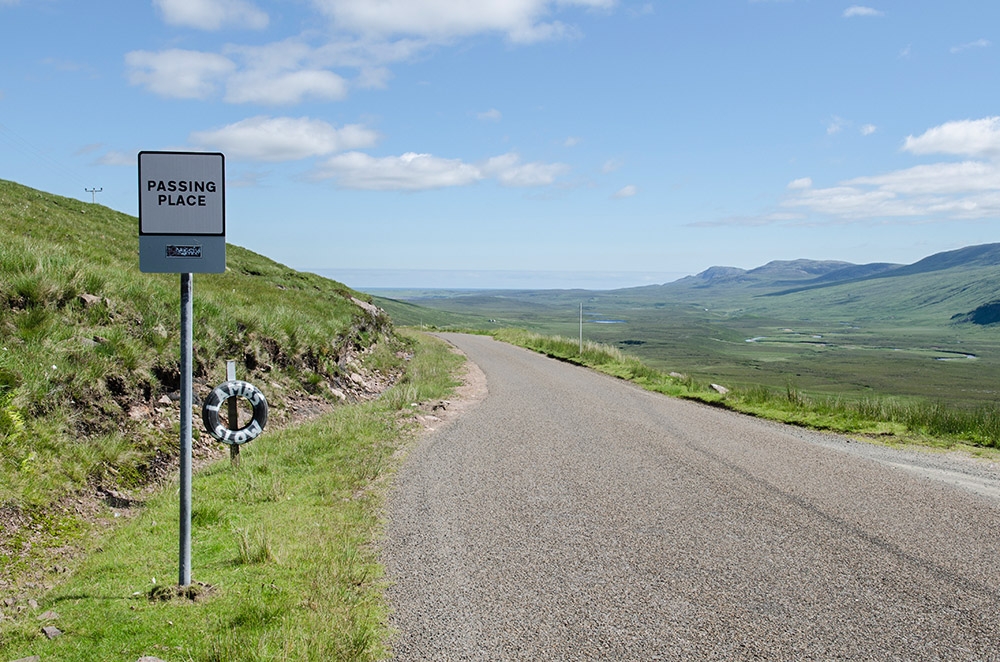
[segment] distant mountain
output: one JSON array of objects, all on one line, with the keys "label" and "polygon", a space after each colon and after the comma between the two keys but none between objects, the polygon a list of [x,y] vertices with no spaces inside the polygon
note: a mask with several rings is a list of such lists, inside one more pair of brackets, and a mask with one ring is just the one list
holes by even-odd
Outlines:
[{"label": "distant mountain", "polygon": [[801,259],[790,261],[772,261],[763,266],[749,270],[732,267],[718,266],[712,267],[694,276],[690,276],[665,285],[663,287],[677,286],[682,287],[707,287],[725,285],[739,285],[755,287],[771,287],[777,284],[792,284],[821,277],[829,273],[856,266],[846,262],[830,261],[819,261]]},{"label": "distant mountain", "polygon": [[955,268],[985,267],[1000,266],[1000,243],[993,243],[964,248],[935,254],[925,258],[911,265],[900,267],[890,273],[883,274],[883,276],[904,276],[938,271]]},{"label": "distant mountain", "polygon": [[695,290],[738,287],[771,291],[767,294],[780,295],[852,282],[860,282],[873,279],[910,276],[948,270],[1000,266],[1000,243],[967,247],[932,255],[910,265],[887,263],[856,264],[838,261],[820,261],[803,259],[788,261],[773,261],[751,270],[722,266],[713,266],[700,273],[658,287],[670,291]]}]

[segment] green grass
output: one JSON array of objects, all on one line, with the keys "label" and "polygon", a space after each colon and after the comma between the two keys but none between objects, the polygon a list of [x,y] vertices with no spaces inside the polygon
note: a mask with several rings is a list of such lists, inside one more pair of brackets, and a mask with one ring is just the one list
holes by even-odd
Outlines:
[{"label": "green grass", "polygon": [[[0,622],[0,660],[36,655],[57,660],[134,660],[148,654],[167,660],[223,661],[324,660],[370,660],[385,657],[387,607],[382,598],[383,580],[375,546],[381,530],[381,510],[385,489],[410,431],[409,405],[443,396],[455,384],[452,375],[460,359],[439,342],[409,336],[413,355],[402,381],[377,402],[340,408],[309,424],[265,434],[244,448],[238,470],[225,459],[196,474],[193,484],[192,578],[196,599],[174,596],[178,569],[178,506],[175,485],[152,498],[140,515],[100,542],[100,548],[66,580],[42,598],[38,609]],[[47,609],[59,613],[53,622],[65,635],[50,641],[42,635],[37,615]]]},{"label": "green grass", "polygon": [[590,367],[610,375],[634,382],[648,389],[677,397],[700,401],[768,419],[811,428],[852,434],[890,436],[898,439],[945,445],[966,444],[1000,449],[1000,407],[987,405],[964,408],[917,398],[817,396],[804,393],[789,382],[783,389],[760,385],[736,386],[721,394],[711,383],[677,373],[666,373],[617,348],[589,341],[584,342],[581,354],[579,339],[543,335],[516,329],[507,329],[492,333],[497,339],[531,349],[552,357]]},{"label": "green grass", "polygon": [[[75,517],[78,496],[89,497],[99,488],[130,491],[152,482],[177,454],[180,406],[163,399],[178,393],[180,287],[178,274],[143,274],[138,269],[138,219],[101,206],[49,194],[0,179],[0,226],[5,240],[0,244],[0,583],[0,596],[17,595],[24,576],[47,566],[61,548],[86,543],[87,530]],[[239,247],[229,245],[225,274],[197,274],[194,279],[194,392],[202,398],[226,377],[226,360],[236,360],[238,377],[260,386],[270,404],[269,429],[277,430],[293,418],[295,406],[310,396],[337,403],[333,388],[350,393],[350,374],[364,369],[391,372],[395,353],[404,348],[387,316],[369,314],[350,300],[369,298],[328,279],[294,270]],[[194,430],[196,446],[208,443]]]}]

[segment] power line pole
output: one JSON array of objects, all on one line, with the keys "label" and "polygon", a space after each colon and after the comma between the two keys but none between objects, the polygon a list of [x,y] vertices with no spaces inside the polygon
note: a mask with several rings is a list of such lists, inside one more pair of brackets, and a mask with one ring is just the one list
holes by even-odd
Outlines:
[{"label": "power line pole", "polygon": [[92,203],[96,203],[96,193],[98,192],[102,192],[104,188],[85,188],[85,191],[88,192],[92,193]]}]

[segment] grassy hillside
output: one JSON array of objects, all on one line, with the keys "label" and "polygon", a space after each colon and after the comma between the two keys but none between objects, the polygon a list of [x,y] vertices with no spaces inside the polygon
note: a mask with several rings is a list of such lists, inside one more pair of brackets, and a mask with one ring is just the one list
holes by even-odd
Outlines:
[{"label": "grassy hillside", "polygon": [[[137,219],[100,206],[52,195],[0,180],[0,439],[0,574],[7,574],[30,562],[31,551],[71,526],[80,502],[74,496],[137,487],[158,476],[177,454],[179,410],[179,275],[139,273]],[[271,404],[270,426],[278,427],[297,416],[343,400],[361,400],[375,392],[375,383],[399,368],[399,345],[387,317],[357,305],[365,297],[333,281],[293,270],[239,247],[229,246],[226,273],[194,276],[194,375],[196,396],[203,397],[225,378],[225,360],[238,360],[238,377],[259,385]],[[196,431],[196,455],[221,447]],[[199,428],[200,406],[194,417]]]}]

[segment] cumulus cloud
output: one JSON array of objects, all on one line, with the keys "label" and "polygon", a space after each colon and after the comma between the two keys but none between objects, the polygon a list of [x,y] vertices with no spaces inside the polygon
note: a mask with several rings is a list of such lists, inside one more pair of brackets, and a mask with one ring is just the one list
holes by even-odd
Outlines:
[{"label": "cumulus cloud", "polygon": [[245,0],[153,0],[153,4],[160,12],[165,22],[172,25],[214,31],[226,27],[261,29],[268,27],[269,19],[267,14]]},{"label": "cumulus cloud", "polygon": [[816,187],[810,177],[792,180],[787,186],[787,196],[780,204],[782,212],[763,214],[750,218],[715,220],[708,225],[731,224],[763,224],[785,222],[814,222],[818,216],[825,222],[856,222],[876,219],[914,222],[988,219],[1000,216],[1000,116],[979,119],[951,121],[929,129],[919,136],[907,136],[902,150],[918,155],[938,154],[965,157],[961,161],[924,164],[880,174],[849,178],[829,187]]},{"label": "cumulus cloud", "polygon": [[[336,101],[346,97],[352,86],[363,89],[384,88],[391,77],[387,65],[410,60],[432,47],[452,43],[458,38],[487,33],[503,33],[510,41],[527,43],[579,34],[575,27],[556,21],[555,15],[567,9],[612,10],[618,0],[379,0],[308,0],[312,7],[331,22],[333,37],[323,37],[320,30],[305,31],[300,37],[258,46],[226,45],[219,54],[174,49],[158,52],[134,51],[125,58],[130,81],[166,97],[207,99],[223,87],[225,102],[288,106],[310,100]],[[154,0],[154,5],[168,24],[207,30],[235,27],[260,29],[268,26],[268,15],[249,0]],[[358,70],[355,80],[337,70],[343,67]]]},{"label": "cumulus cloud", "polygon": [[297,104],[308,98],[323,100],[340,100],[347,96],[347,82],[340,76],[327,70],[301,70],[281,73],[256,70],[234,75],[228,82],[225,100],[231,103],[256,103],[264,105],[292,105]]},{"label": "cumulus cloud", "polygon": [[634,185],[627,185],[615,192],[612,197],[616,199],[622,199],[631,197],[635,196],[638,192],[638,187]]},{"label": "cumulus cloud", "polygon": [[884,16],[884,12],[867,6],[853,5],[844,10],[842,15],[844,18],[863,17],[875,17]]},{"label": "cumulus cloud", "polygon": [[462,160],[437,157],[430,154],[409,152],[399,156],[376,157],[357,151],[332,156],[321,165],[315,175],[316,179],[334,179],[339,187],[348,189],[413,191],[469,185],[487,179],[493,179],[502,185],[514,187],[531,187],[552,184],[557,177],[569,170],[565,164],[521,163],[518,154],[509,153],[488,159],[480,164],[471,164]]},{"label": "cumulus cloud", "polygon": [[194,132],[190,137],[190,142],[203,148],[223,151],[228,157],[239,160],[272,162],[289,161],[332,154],[338,152],[372,146],[378,139],[377,133],[361,125],[348,125],[338,129],[320,119],[258,116],[240,121],[215,130]]},{"label": "cumulus cloud", "polygon": [[225,101],[232,103],[256,103],[264,105],[293,105],[309,99],[338,101],[346,97],[349,85],[343,77],[325,68],[326,62],[317,54],[317,50],[295,38],[258,47],[229,46],[227,53],[241,62],[244,67],[227,80]]},{"label": "cumulus cloud", "polygon": [[314,4],[332,19],[337,27],[363,34],[388,36],[415,35],[440,40],[488,32],[505,33],[512,42],[532,42],[574,34],[574,29],[559,22],[543,20],[556,9],[569,6],[597,9],[611,9],[617,0],[385,0],[375,3],[368,0],[313,0]]},{"label": "cumulus cloud", "polygon": [[909,136],[905,139],[903,150],[916,154],[946,154],[979,157],[1000,157],[1000,115],[974,120],[952,121],[930,129],[919,136]]},{"label": "cumulus cloud", "polygon": [[1000,167],[993,163],[963,162],[923,165],[875,176],[856,177],[827,188],[802,188],[782,203],[782,207],[802,210],[836,219],[851,221],[878,218],[926,218],[957,219],[986,218],[1000,214]]},{"label": "cumulus cloud", "polygon": [[881,190],[904,195],[945,195],[989,191],[1000,191],[1000,170],[996,164],[973,161],[956,163],[942,163],[917,166],[881,175],[852,178],[844,183],[848,186],[865,186],[876,187]]},{"label": "cumulus cloud", "polygon": [[205,99],[213,94],[222,80],[236,69],[236,65],[228,58],[217,54],[175,49],[155,53],[146,51],[134,51],[127,53],[125,57],[128,79],[131,84],[144,86],[154,93],[165,97],[191,99]]},{"label": "cumulus cloud", "polygon": [[513,152],[488,159],[482,166],[481,170],[484,176],[496,178],[503,186],[528,187],[548,185],[554,183],[555,179],[569,170],[569,166],[559,163],[549,164],[536,162],[521,164],[519,155]]}]

